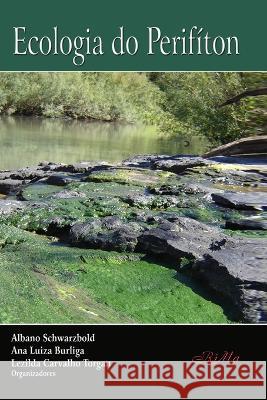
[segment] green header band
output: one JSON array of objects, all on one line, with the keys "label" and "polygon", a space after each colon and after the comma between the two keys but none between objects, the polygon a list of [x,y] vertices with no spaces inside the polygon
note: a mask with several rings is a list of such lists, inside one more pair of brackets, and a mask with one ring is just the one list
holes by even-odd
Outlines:
[{"label": "green header band", "polygon": [[0,19],[0,71],[74,71],[78,70],[93,71],[267,71],[267,2],[260,0],[250,2],[227,0],[221,2],[217,0],[190,1],[168,0],[163,1],[141,0],[130,1],[122,0],[101,0],[97,1],[85,0],[68,1],[56,0],[47,0],[43,2],[31,0],[22,1],[14,0],[2,4]]}]

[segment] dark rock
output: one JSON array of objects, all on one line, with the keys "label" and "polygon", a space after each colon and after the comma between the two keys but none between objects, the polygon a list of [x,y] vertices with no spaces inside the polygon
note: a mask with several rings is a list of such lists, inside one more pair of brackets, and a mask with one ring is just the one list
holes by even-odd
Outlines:
[{"label": "dark rock", "polygon": [[14,194],[18,192],[24,184],[28,183],[29,182],[18,180],[10,179],[0,180],[0,193],[5,194]]},{"label": "dark rock", "polygon": [[70,231],[69,241],[73,246],[91,248],[99,248],[104,250],[127,251],[134,251],[137,244],[138,238],[142,232],[143,228],[136,223],[131,222],[125,223],[117,217],[107,217],[102,219],[92,219],[84,223],[78,223],[73,225]]},{"label": "dark rock", "polygon": [[150,229],[142,234],[138,240],[141,250],[150,254],[161,254],[167,256],[175,257],[178,260],[183,257],[191,259],[196,259],[200,258],[210,249],[216,248],[228,238],[216,228],[208,226],[192,219],[184,217],[175,217],[172,222],[167,221],[158,225],[158,227]]},{"label": "dark rock", "polygon": [[259,218],[244,219],[234,220],[227,220],[225,226],[227,229],[238,230],[267,230],[267,221],[266,219],[264,220],[259,217]]},{"label": "dark rock", "polygon": [[57,236],[62,237],[62,235],[64,235],[68,234],[72,224],[70,222],[68,223],[67,224],[66,219],[59,217],[53,217],[44,225],[46,225],[46,229],[45,229],[47,234],[53,236]]},{"label": "dark rock", "polygon": [[173,157],[165,158],[160,160],[152,161],[152,165],[155,169],[159,169],[176,173],[178,174],[183,172],[189,168],[197,167],[206,165],[208,164],[207,160],[204,159],[200,157],[180,156],[182,157]]},{"label": "dark rock", "polygon": [[267,240],[252,240],[231,238],[223,234],[217,229],[187,218],[177,217],[177,219],[173,218],[173,222],[160,223],[158,227],[146,231],[138,239],[140,249],[149,254],[167,256],[177,260],[177,265],[182,258],[186,258],[189,262],[187,267],[195,277],[202,280],[210,287],[232,301],[236,310],[245,322],[267,322]]},{"label": "dark rock", "polygon": [[94,169],[99,167],[109,167],[112,165],[104,161],[102,162],[79,162],[72,164],[65,164],[59,163],[61,164],[49,163],[43,163],[39,164],[43,171],[57,172],[76,173],[84,173],[89,172]]},{"label": "dark rock", "polygon": [[204,194],[209,192],[209,190],[200,185],[194,184],[180,184],[174,185],[165,184],[159,187],[155,187],[150,189],[150,193],[153,193],[159,195],[171,195],[178,196],[182,194],[180,193],[189,194],[194,194],[192,195],[199,194]]},{"label": "dark rock", "polygon": [[192,265],[193,275],[201,279],[218,292],[231,299],[244,321],[254,323],[267,322],[267,241],[262,239],[260,240],[243,240],[241,239],[231,243],[227,243],[218,251],[214,251],[204,255],[202,259],[195,261]]},{"label": "dark rock", "polygon": [[27,167],[10,173],[10,177],[11,179],[24,180],[36,181],[40,179],[44,178],[48,176],[48,173],[44,171],[34,167]]},{"label": "dark rock", "polygon": [[236,209],[247,210],[263,210],[267,209],[267,194],[263,192],[257,192],[251,193],[253,192],[242,193],[226,192],[221,194],[215,193],[212,194],[212,200],[216,203],[223,206],[232,208]]},{"label": "dark rock", "polygon": [[53,174],[43,181],[43,182],[49,185],[62,186],[66,186],[66,185],[75,181],[77,181],[77,177],[75,176],[66,175],[60,174]]},{"label": "dark rock", "polygon": [[25,205],[24,204],[24,203],[19,201],[13,200],[1,200],[0,203],[0,215],[4,215],[7,216],[15,212],[23,209]]},{"label": "dark rock", "polygon": [[122,162],[122,165],[132,167],[146,168],[150,168],[152,166],[152,162],[157,161],[163,158],[167,158],[170,156],[164,155],[155,155],[151,154],[153,155],[137,155],[133,157],[131,157],[127,159]]}]

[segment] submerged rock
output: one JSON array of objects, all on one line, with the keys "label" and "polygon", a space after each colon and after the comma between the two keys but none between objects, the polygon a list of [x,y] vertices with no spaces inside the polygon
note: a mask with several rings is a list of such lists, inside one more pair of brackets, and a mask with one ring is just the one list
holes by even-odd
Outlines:
[{"label": "submerged rock", "polygon": [[226,193],[212,193],[212,200],[216,203],[223,206],[237,209],[242,210],[263,210],[267,209],[267,194],[262,192],[249,192],[244,195],[244,193],[224,192]]}]

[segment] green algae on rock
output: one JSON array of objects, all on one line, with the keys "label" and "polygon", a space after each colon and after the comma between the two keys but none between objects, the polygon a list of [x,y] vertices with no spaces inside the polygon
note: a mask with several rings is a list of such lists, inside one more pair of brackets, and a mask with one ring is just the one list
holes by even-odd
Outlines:
[{"label": "green algae on rock", "polygon": [[228,322],[221,307],[215,304],[199,295],[188,286],[177,279],[176,271],[148,261],[142,260],[142,255],[91,250],[76,249],[58,245],[46,238],[11,227],[0,225],[0,239],[2,247],[0,254],[0,294],[1,302],[0,323],[34,323],[38,322],[47,323],[132,323],[136,322],[167,323],[215,323]]},{"label": "green algae on rock", "polygon": [[[244,280],[255,281],[249,260],[241,259],[237,249],[249,249],[251,260],[257,256],[253,251],[253,245],[264,260],[266,256],[262,248],[265,244],[266,231],[250,230],[231,230],[231,221],[236,221],[236,228],[245,220],[263,216],[264,211],[228,208],[228,204],[215,204],[214,197],[236,192],[241,195],[242,188],[249,187],[257,198],[259,192],[252,187],[263,188],[267,185],[266,176],[258,170],[252,172],[238,167],[221,166],[219,162],[190,157],[139,156],[115,166],[99,163],[84,163],[80,166],[46,163],[19,171],[5,171],[2,175],[3,180],[19,180],[21,185],[16,197],[10,191],[0,203],[0,274],[7,287],[0,288],[0,298],[5,297],[3,312],[0,316],[2,321],[19,321],[19,316],[12,305],[8,290],[20,305],[21,322],[167,322],[228,322],[224,314],[226,298],[230,299],[232,318],[242,321],[242,317],[234,316],[233,311],[236,305],[250,323],[264,319],[264,297],[257,288],[252,292],[244,289]],[[238,281],[231,253],[243,272],[243,282]],[[260,260],[254,260],[260,276],[259,286],[263,286],[264,274]],[[29,317],[21,311],[23,303],[30,307]],[[258,307],[255,313],[249,305],[252,297]],[[223,279],[229,279],[229,285],[225,287],[217,284]],[[12,279],[17,283],[17,292],[9,286]],[[212,288],[221,293],[216,301]],[[28,232],[37,232],[46,236],[40,236]],[[252,275],[246,276],[245,267]],[[245,237],[254,238],[250,242]],[[155,168],[164,167],[164,171]],[[29,181],[25,183],[25,175]]]}]

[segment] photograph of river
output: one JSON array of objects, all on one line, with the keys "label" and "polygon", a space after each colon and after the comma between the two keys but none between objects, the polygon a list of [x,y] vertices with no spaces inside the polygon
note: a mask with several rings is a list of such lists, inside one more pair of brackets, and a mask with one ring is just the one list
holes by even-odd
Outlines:
[{"label": "photograph of river", "polygon": [[68,72],[2,73],[0,80],[0,323],[75,323],[134,324],[267,323],[267,73],[225,72],[156,72],[150,73]]}]

